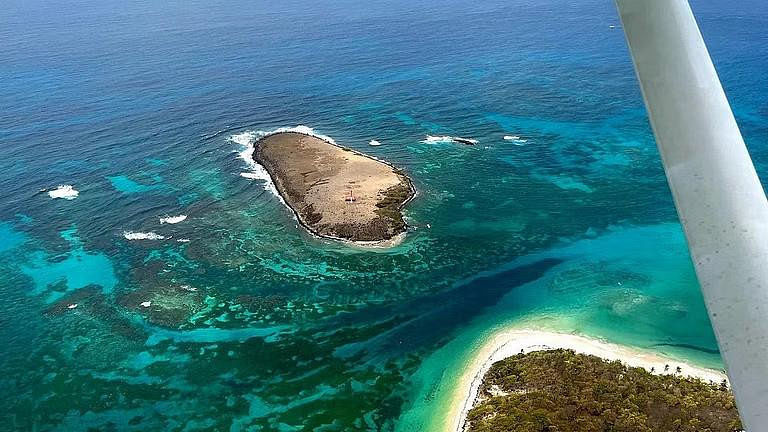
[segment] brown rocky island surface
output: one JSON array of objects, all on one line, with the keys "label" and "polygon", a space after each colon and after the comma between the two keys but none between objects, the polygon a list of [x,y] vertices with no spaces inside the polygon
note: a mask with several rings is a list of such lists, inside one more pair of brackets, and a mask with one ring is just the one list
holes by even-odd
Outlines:
[{"label": "brown rocky island surface", "polygon": [[359,242],[383,242],[392,239],[407,229],[400,210],[416,193],[409,178],[397,169],[385,163],[349,149],[344,148],[316,137],[296,132],[280,132],[263,137],[255,143],[253,158],[267,170],[281,196],[297,216],[299,222],[313,234],[323,237]]}]

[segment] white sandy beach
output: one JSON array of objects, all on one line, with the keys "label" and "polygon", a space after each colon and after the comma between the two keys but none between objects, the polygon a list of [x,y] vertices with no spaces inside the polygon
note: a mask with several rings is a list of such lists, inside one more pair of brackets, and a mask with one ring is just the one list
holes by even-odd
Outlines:
[{"label": "white sandy beach", "polygon": [[450,430],[459,432],[464,430],[464,422],[468,412],[474,405],[482,379],[493,363],[521,352],[563,348],[571,349],[578,353],[593,355],[609,360],[619,360],[626,365],[633,367],[642,367],[650,371],[654,367],[654,373],[664,374],[665,365],[669,366],[668,373],[674,373],[677,367],[681,368],[681,375],[718,383],[727,378],[721,371],[698,367],[659,355],[653,352],[627,347],[573,334],[560,333],[531,329],[520,328],[498,332],[488,340],[474,357],[461,378],[456,394],[451,404],[451,410],[455,415]]}]

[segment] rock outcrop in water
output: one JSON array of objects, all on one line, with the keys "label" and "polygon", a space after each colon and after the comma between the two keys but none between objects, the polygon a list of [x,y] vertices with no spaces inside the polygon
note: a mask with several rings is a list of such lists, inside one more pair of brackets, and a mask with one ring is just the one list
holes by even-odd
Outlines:
[{"label": "rock outcrop in water", "polygon": [[392,239],[407,229],[400,210],[414,196],[415,191],[409,178],[400,171],[385,163],[349,149],[343,148],[314,136],[293,132],[280,132],[263,137],[256,143],[253,158],[267,170],[281,196],[296,215],[301,224],[314,234],[323,237],[359,242],[380,242]]}]

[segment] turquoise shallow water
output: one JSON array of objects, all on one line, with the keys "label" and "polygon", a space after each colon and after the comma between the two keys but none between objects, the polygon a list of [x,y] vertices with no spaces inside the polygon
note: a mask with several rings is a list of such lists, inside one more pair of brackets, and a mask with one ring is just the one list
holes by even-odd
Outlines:
[{"label": "turquoise shallow water", "polygon": [[451,425],[452,417],[438,414],[455,408],[456,385],[465,373],[465,367],[496,332],[509,328],[530,328],[569,333],[574,332],[685,360],[701,366],[723,369],[706,312],[701,305],[700,293],[691,287],[696,287],[695,274],[687,256],[679,252],[684,245],[684,238],[679,226],[673,222],[648,226],[626,227],[610,230],[601,236],[585,238],[541,253],[531,254],[491,272],[479,275],[484,285],[511,279],[508,272],[517,273],[534,261],[558,260],[544,275],[517,286],[496,303],[464,324],[447,343],[425,358],[421,366],[411,379],[412,403],[402,417],[397,430],[440,430]]},{"label": "turquoise shallow water", "polygon": [[[261,4],[210,2],[32,2],[14,0],[0,10],[0,74],[7,78],[0,92],[0,273],[1,403],[8,415],[0,419],[0,430],[320,430],[436,430],[463,365],[486,336],[504,326],[526,321],[655,350],[717,368],[721,364],[641,102],[624,41],[612,5],[604,2],[485,2],[481,6],[462,0],[444,3],[389,1],[361,6],[351,2]],[[315,239],[303,232],[262,180],[240,176],[254,171],[240,156],[247,134],[305,124],[345,145],[389,161],[409,173],[420,193],[405,212],[412,228],[402,245],[372,251]],[[767,31],[768,9],[758,3],[692,2],[760,175],[768,173]],[[468,136],[479,141],[477,146],[422,142],[427,134]],[[53,199],[43,190],[70,184],[80,193],[75,200]],[[160,223],[162,217],[187,215],[179,224]]]}]

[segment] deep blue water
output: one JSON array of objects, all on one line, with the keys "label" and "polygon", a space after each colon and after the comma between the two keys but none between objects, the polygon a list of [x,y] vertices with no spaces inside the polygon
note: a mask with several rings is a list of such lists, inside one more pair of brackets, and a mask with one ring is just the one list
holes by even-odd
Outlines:
[{"label": "deep blue water", "polygon": [[[0,8],[0,278],[1,406],[6,407],[0,430],[249,430],[358,430],[429,429],[436,401],[452,387],[449,369],[462,365],[439,363],[441,346],[462,359],[454,343],[506,321],[543,314],[584,333],[636,345],[683,345],[667,353],[717,366],[719,357],[667,188],[615,10],[610,1],[532,1],[360,2],[70,1],[6,0]],[[406,210],[412,229],[402,245],[387,251],[362,250],[314,239],[302,232],[263,182],[239,176],[251,169],[237,154],[244,149],[232,137],[300,124],[403,168],[414,180],[420,196]],[[696,1],[692,5],[745,139],[764,182],[768,172],[768,3],[757,1]],[[426,134],[468,136],[479,140],[477,147],[421,143]],[[51,199],[45,191],[60,185],[72,185],[80,194],[75,200]],[[125,231],[161,234],[163,240],[127,240]],[[189,218],[178,225],[160,224],[159,218],[183,214]],[[519,135],[525,142],[504,141],[504,135]]]}]

